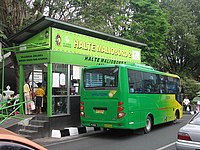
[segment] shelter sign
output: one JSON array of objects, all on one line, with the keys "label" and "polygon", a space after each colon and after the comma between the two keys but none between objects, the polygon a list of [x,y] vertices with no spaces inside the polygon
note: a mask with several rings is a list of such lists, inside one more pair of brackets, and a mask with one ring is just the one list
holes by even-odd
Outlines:
[{"label": "shelter sign", "polygon": [[117,60],[140,63],[141,61],[141,49],[113,42],[100,39],[85,35],[67,31],[59,29],[53,28],[52,29],[52,50],[55,51],[63,52],[68,53],[73,53],[82,55],[95,58],[105,58],[109,60],[113,60],[113,58]]}]

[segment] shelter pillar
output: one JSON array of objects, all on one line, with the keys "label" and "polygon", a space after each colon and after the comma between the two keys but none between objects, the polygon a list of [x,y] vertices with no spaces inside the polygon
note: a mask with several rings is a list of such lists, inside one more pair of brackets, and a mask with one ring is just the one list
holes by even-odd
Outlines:
[{"label": "shelter pillar", "polygon": [[[23,65],[21,65],[19,66],[20,72],[20,78],[19,83],[20,81],[19,85],[19,89],[20,99],[20,103],[23,102],[23,91],[24,77]],[[24,107],[20,107],[20,113],[23,114],[24,114]]]},{"label": "shelter pillar", "polygon": [[47,81],[48,79],[47,86],[47,115],[48,117],[52,116],[52,63],[48,63],[48,67],[47,76],[48,76]]}]

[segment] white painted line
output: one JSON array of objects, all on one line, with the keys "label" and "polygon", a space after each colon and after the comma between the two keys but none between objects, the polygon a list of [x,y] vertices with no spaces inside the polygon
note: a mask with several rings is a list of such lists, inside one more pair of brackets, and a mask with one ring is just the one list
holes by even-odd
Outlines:
[{"label": "white painted line", "polygon": [[72,142],[81,140],[89,138],[90,137],[81,137],[83,138],[79,138],[70,140],[65,140],[60,142],[56,142],[51,144],[43,145],[46,147],[60,144]]},{"label": "white painted line", "polygon": [[175,144],[175,142],[174,142],[172,143],[171,143],[162,147],[161,147],[155,150],[163,150]]}]

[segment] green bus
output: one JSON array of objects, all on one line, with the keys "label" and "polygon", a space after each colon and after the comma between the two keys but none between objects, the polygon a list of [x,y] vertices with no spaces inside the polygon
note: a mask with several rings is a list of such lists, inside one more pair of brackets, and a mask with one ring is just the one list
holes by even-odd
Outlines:
[{"label": "green bus", "polygon": [[154,70],[152,67],[141,64],[134,64],[130,65],[126,64],[112,65],[93,66],[84,68],[82,70],[81,96],[80,107],[81,125],[90,127],[92,126],[104,128],[119,129],[134,129],[143,128],[145,133],[150,132],[153,125],[155,125],[172,121],[176,121],[177,119],[182,118],[182,109],[180,94],[180,80],[179,76]]}]

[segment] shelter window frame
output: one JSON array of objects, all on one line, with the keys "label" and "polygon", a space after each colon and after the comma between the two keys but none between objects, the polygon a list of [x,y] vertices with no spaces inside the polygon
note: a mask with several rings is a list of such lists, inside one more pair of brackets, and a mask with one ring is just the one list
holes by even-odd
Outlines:
[{"label": "shelter window frame", "polygon": [[68,72],[69,74],[68,68],[68,64],[53,63],[52,66],[52,115],[64,115],[69,114],[70,107],[69,103],[68,80]]}]

